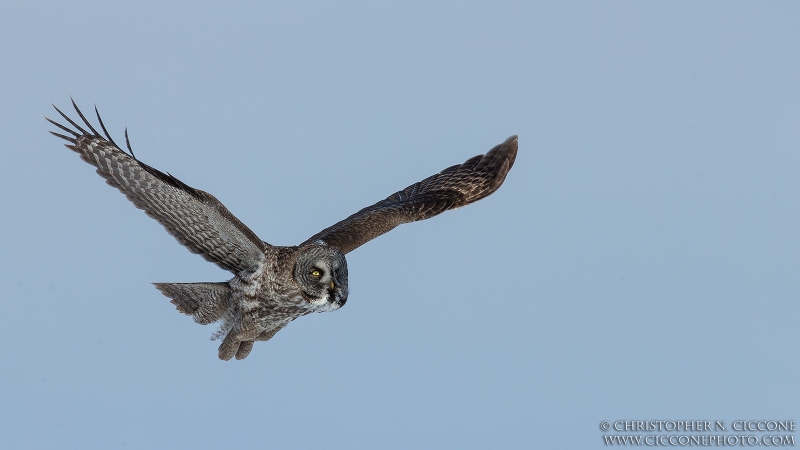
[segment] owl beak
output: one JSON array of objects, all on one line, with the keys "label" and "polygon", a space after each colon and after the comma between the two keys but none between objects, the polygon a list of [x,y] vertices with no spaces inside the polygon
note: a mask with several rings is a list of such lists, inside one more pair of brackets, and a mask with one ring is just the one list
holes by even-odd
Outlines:
[{"label": "owl beak", "polygon": [[330,281],[328,289],[329,300],[332,301],[335,297],[335,283],[334,281]]},{"label": "owl beak", "polygon": [[[347,300],[346,295],[347,295],[346,291],[341,293],[341,286],[337,285],[335,281],[331,281],[329,285],[329,298],[338,308],[344,305]],[[337,298],[337,290],[339,295]]]}]

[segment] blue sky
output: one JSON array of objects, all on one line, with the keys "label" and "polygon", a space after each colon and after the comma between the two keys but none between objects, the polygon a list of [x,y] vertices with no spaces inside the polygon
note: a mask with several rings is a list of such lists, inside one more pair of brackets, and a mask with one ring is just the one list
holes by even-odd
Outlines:
[{"label": "blue sky", "polygon": [[[800,261],[800,61],[799,4],[790,2],[296,2],[280,5],[263,2],[30,2],[6,2],[0,21],[0,112],[4,135],[0,179],[3,237],[0,258],[5,337],[0,343],[0,444],[21,448],[602,448],[600,421],[623,419],[799,419]],[[68,108],[70,95],[88,110],[96,103],[116,140],[127,127],[138,158],[216,196],[263,239],[275,245],[293,245],[378,199],[519,134],[520,154],[502,189],[480,203],[392,231],[348,255],[350,297],[345,309],[299,319],[240,362],[219,362],[211,326],[201,327],[177,312],[150,282],[222,281],[230,275],[190,253],[51,136],[42,115],[54,116],[50,103]]]}]

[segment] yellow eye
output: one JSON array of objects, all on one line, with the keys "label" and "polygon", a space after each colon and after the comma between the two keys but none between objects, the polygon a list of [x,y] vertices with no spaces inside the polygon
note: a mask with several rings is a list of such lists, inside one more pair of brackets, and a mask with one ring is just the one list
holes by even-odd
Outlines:
[{"label": "yellow eye", "polygon": [[321,271],[317,269],[313,269],[310,273],[313,277],[318,278],[322,275]]}]

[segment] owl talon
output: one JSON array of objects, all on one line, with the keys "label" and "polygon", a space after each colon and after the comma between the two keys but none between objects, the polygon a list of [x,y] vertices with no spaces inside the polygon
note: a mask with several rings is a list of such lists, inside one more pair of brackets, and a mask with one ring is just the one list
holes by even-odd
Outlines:
[{"label": "owl talon", "polygon": [[240,343],[240,344],[235,356],[237,360],[241,360],[246,358],[252,350],[255,341],[244,341]]},{"label": "owl talon", "polygon": [[222,342],[219,347],[219,359],[226,361],[232,359],[237,352],[240,346],[240,341],[234,337],[233,333],[229,333]]}]

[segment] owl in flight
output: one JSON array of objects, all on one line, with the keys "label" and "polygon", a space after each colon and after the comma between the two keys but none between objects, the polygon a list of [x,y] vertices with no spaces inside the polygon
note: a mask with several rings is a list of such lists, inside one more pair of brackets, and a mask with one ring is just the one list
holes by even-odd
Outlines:
[{"label": "owl in flight", "polygon": [[101,136],[72,101],[73,107],[88,131],[56,108],[58,112],[73,128],[45,119],[67,134],[51,133],[67,141],[66,147],[78,153],[110,185],[118,189],[137,207],[164,226],[168,232],[191,251],[233,273],[233,278],[225,282],[179,283],[153,283],[183,313],[189,315],[199,324],[221,323],[215,337],[222,338],[218,357],[223,360],[243,359],[250,353],[255,341],[267,341],[295,318],[314,312],[333,311],[343,306],[348,299],[348,275],[345,254],[401,224],[430,218],[443,212],[475,202],[495,192],[501,185],[514,163],[518,146],[517,136],[512,136],[483,155],[478,155],[409,186],[323,230],[296,246],[274,246],[263,241],[211,194],[188,186],[170,174],[162,172],[138,160],[131,150],[126,129],[125,136],[129,154],[122,150],[110,136],[95,108],[102,134]]}]

